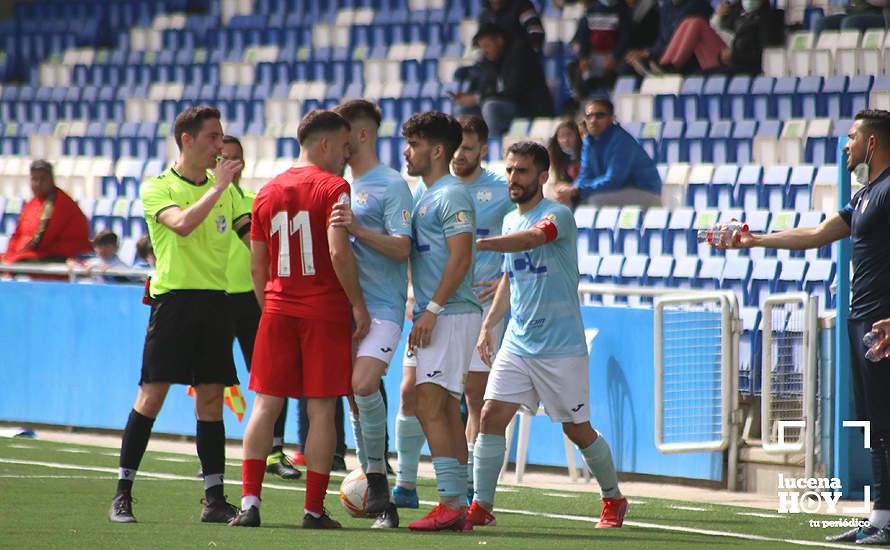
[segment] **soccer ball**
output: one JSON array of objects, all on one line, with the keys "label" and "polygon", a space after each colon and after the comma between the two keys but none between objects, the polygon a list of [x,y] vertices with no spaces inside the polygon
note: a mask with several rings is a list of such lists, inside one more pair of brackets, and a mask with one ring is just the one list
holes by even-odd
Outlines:
[{"label": "soccer ball", "polygon": [[364,518],[369,517],[365,511],[368,495],[368,486],[366,477],[362,469],[358,468],[345,477],[340,486],[340,503],[346,510],[350,516],[357,518]]}]

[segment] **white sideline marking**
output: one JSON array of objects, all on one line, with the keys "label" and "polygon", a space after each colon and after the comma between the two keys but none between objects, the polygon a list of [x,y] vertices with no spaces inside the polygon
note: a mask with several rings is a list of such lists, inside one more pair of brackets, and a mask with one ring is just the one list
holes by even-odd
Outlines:
[{"label": "white sideline marking", "polygon": [[83,449],[75,448],[61,448],[56,450],[63,452],[75,454],[86,454],[90,452],[88,451]]},{"label": "white sideline marking", "polygon": [[19,479],[76,479],[89,480],[106,479],[102,476],[72,475],[22,475],[0,474],[0,478]]},{"label": "white sideline marking", "polygon": [[7,445],[8,448],[25,449],[35,449],[36,447],[30,445],[22,444],[11,444]]},{"label": "white sideline marking", "polygon": [[155,459],[160,461],[180,463],[192,462],[194,460],[190,458],[170,457],[159,457]]},{"label": "white sideline marking", "polygon": [[[842,548],[849,549],[850,545],[844,544],[794,539],[786,539],[757,535],[650,523],[648,522],[625,521],[624,524],[630,526],[669,531],[755,541],[774,542],[826,548]],[[118,474],[118,468],[98,467],[4,458],[0,458],[0,463],[34,466],[39,466],[49,468],[99,472],[114,474]],[[543,517],[590,523],[596,523],[599,518],[513,509],[499,509],[498,512],[534,517]],[[196,478],[178,475],[153,472],[144,472],[140,471],[138,476],[156,479],[191,481],[198,483]],[[305,491],[305,487],[276,484],[264,484],[264,488],[269,488],[301,492]],[[233,480],[225,480],[226,484],[241,486],[241,482]],[[433,505],[438,504],[430,501],[419,501],[425,505]],[[339,491],[328,490],[327,494],[338,495]]]},{"label": "white sideline marking", "polygon": [[628,498],[628,504],[639,505],[643,505],[647,504],[647,501],[641,501],[635,500]]},{"label": "white sideline marking", "polygon": [[779,519],[787,517],[782,515],[766,513],[752,512],[737,512],[736,515],[757,517],[775,519]]},{"label": "white sideline marking", "polygon": [[678,510],[691,511],[706,511],[707,509],[706,508],[690,506],[676,505],[671,505],[667,507],[669,508]]},{"label": "white sideline marking", "polygon": [[572,494],[558,493],[554,493],[546,492],[542,494],[545,496],[564,498],[572,498],[578,496],[583,496],[584,494],[585,493]]}]

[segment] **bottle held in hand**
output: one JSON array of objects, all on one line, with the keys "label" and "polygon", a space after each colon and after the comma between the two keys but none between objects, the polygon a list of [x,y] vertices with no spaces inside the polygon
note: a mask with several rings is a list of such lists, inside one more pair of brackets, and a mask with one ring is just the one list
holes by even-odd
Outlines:
[{"label": "bottle held in hand", "polygon": [[748,225],[737,221],[733,221],[726,223],[719,223],[710,228],[698,230],[697,239],[699,243],[706,242],[713,246],[721,246],[726,247],[739,244],[741,237],[741,233],[749,230]]},{"label": "bottle held in hand", "polygon": [[887,357],[890,350],[887,345],[885,332],[875,329],[864,335],[862,340],[864,345],[869,348],[865,355],[866,359],[872,362],[877,362]]}]

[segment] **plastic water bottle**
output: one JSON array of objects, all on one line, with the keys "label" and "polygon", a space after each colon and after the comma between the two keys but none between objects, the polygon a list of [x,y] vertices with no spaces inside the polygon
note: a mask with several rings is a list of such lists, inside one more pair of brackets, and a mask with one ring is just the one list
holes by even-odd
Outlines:
[{"label": "plastic water bottle", "polygon": [[730,222],[717,224],[709,229],[700,229],[697,234],[697,239],[699,243],[707,242],[709,244],[716,246],[720,245],[727,246],[739,244],[742,232],[747,232],[749,229],[748,225],[737,221]]},{"label": "plastic water bottle", "polygon": [[880,361],[887,356],[888,350],[884,347],[886,336],[883,331],[875,329],[864,335],[862,340],[864,345],[869,348],[866,352],[865,356],[868,361],[875,362]]}]

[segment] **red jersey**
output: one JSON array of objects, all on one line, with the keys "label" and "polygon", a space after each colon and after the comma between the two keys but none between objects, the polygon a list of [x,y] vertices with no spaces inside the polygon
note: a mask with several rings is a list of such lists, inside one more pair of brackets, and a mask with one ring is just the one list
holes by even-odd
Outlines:
[{"label": "red jersey", "polygon": [[266,242],[270,257],[270,277],[265,287],[265,311],[296,317],[335,320],[351,320],[351,305],[334,271],[330,257],[327,230],[333,206],[338,202],[349,202],[350,192],[349,184],[343,179],[314,166],[292,168],[277,176],[260,190],[254,202],[251,226],[251,240]]}]

